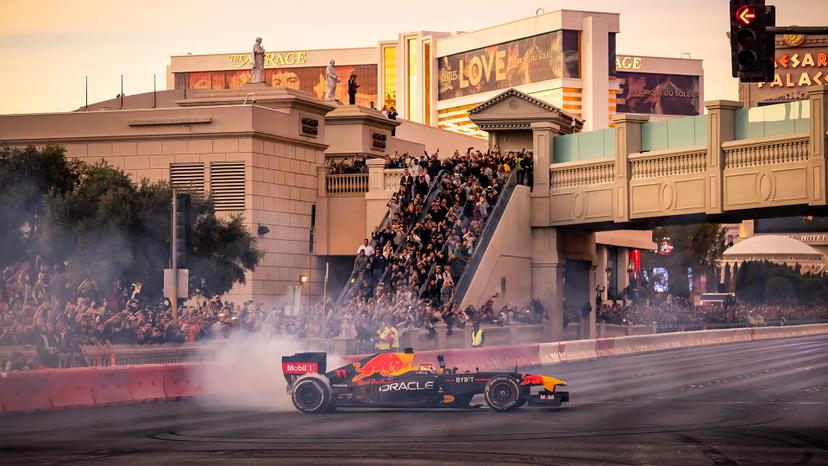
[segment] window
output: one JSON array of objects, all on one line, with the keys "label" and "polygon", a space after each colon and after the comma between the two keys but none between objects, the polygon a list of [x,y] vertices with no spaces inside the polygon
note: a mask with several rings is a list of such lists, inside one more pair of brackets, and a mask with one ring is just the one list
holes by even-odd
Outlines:
[{"label": "window", "polygon": [[211,192],[215,205],[216,211],[231,211],[244,210],[245,206],[245,171],[244,162],[240,161],[236,162],[212,162],[210,165],[210,184]]},{"label": "window", "polygon": [[383,49],[383,79],[384,95],[383,104],[389,109],[396,106],[396,46],[390,46]]},{"label": "window", "polygon": [[424,102],[424,108],[423,123],[427,125],[431,125],[431,100],[432,96],[431,87],[431,61],[430,40],[423,43],[424,49],[423,71],[424,77],[424,93],[425,97]]},{"label": "window", "polygon": [[416,121],[418,114],[418,108],[416,100],[417,68],[417,37],[407,39],[407,48],[408,54],[407,67],[408,71],[407,108],[407,115],[408,119]]}]

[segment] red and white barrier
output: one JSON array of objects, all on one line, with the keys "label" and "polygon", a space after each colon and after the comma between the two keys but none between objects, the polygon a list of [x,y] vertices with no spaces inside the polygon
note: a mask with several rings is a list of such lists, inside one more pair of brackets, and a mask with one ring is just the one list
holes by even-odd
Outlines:
[{"label": "red and white barrier", "polygon": [[[143,365],[100,368],[55,369],[12,373],[0,378],[0,412],[6,413],[108,405],[118,403],[136,403],[148,400],[171,400],[176,398],[218,394],[203,385],[199,372],[205,364],[180,364]],[[768,327],[688,332],[545,343],[522,346],[494,346],[477,349],[460,349],[424,351],[416,354],[415,363],[436,363],[437,354],[443,354],[449,366],[472,370],[476,368],[483,370],[509,369],[515,366],[549,365],[578,360],[592,359],[686,347],[824,334],[828,333],[828,323],[787,327]],[[359,356],[348,356],[349,361]]]}]

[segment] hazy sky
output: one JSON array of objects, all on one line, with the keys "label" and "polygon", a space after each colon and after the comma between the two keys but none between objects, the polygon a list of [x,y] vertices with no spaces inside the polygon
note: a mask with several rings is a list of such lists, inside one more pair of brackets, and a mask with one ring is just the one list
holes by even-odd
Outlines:
[{"label": "hazy sky", "polygon": [[[729,47],[725,33],[728,28],[728,0],[563,0],[555,1],[423,0],[347,1],[219,0],[199,1],[173,0],[0,0],[0,114],[74,110],[84,104],[84,76],[89,75],[89,103],[112,98],[119,92],[119,75],[125,74],[125,94],[152,91],[152,77],[155,72],[159,90],[166,88],[166,70],[170,55],[238,52],[249,50],[254,37],[261,35],[267,50],[285,50],[374,46],[378,40],[396,39],[398,32],[419,30],[468,31],[534,15],[538,7],[546,10],[575,9],[621,13],[621,33],[618,37],[618,53],[678,57],[684,51],[704,60],[705,78],[704,100],[738,98],[736,80],[730,76]],[[778,25],[826,25],[828,21],[828,0],[776,0]]]}]

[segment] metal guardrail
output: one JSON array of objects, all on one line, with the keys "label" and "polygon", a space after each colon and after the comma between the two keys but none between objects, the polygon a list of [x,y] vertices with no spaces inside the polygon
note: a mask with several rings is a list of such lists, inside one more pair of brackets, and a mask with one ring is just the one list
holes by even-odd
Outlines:
[{"label": "metal guardrail", "polygon": [[509,177],[498,199],[498,200],[487,221],[480,239],[469,262],[466,266],[455,288],[452,300],[459,305],[463,299],[481,262],[487,248],[502,217],[517,184],[516,173],[513,172]]}]

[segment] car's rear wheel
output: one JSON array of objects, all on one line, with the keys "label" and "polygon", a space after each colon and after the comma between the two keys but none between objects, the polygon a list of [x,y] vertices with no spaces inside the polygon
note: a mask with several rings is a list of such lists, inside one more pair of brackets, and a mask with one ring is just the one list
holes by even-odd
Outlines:
[{"label": "car's rear wheel", "polygon": [[331,407],[331,391],[327,384],[321,379],[314,377],[304,377],[294,383],[292,393],[292,400],[294,405],[300,412],[310,414],[322,413],[328,411]]},{"label": "car's rear wheel", "polygon": [[523,398],[520,387],[514,378],[504,375],[498,375],[490,379],[487,383],[484,389],[484,395],[487,405],[493,410],[500,412],[506,412],[514,410],[523,405]]}]

